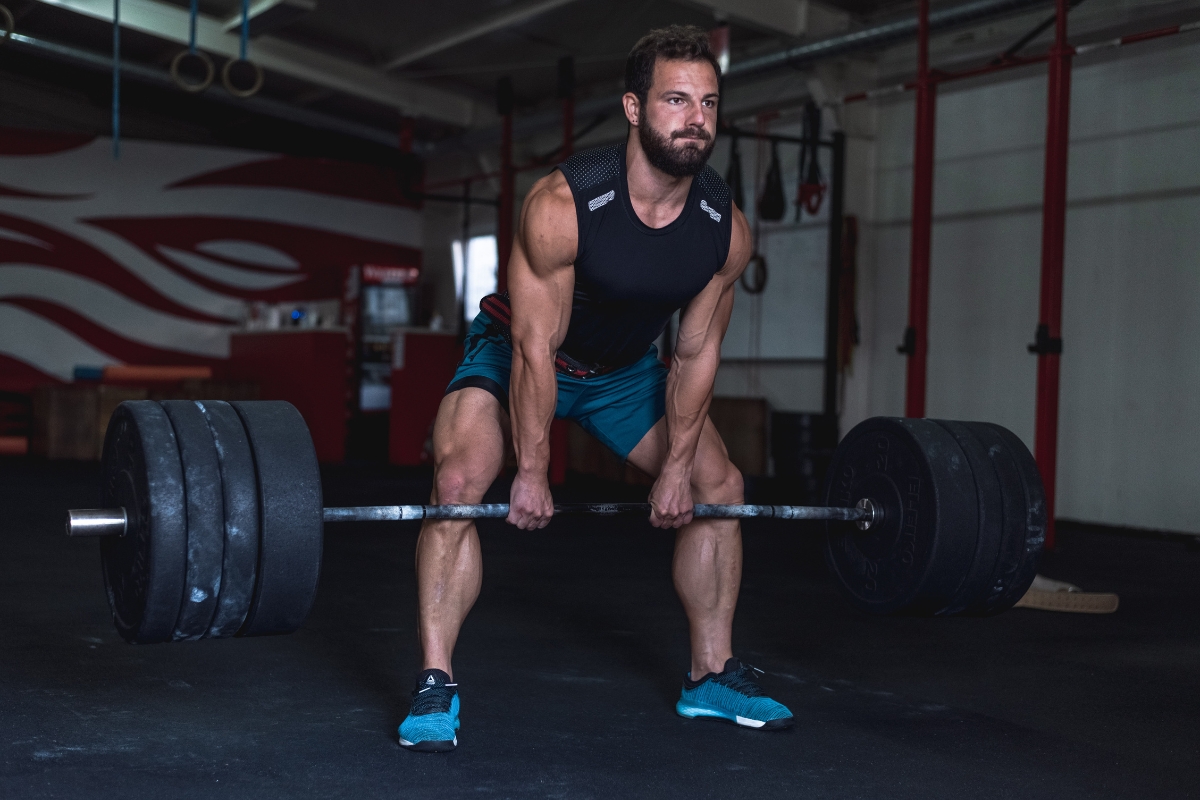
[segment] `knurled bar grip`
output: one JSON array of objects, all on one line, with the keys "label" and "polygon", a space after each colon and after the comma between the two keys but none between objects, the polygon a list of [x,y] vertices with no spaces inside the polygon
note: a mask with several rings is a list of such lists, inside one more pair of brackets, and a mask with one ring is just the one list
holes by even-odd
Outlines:
[{"label": "knurled bar grip", "polygon": [[[325,522],[350,521],[393,521],[431,519],[467,519],[506,518],[509,513],[509,504],[477,504],[473,505],[421,505],[324,508]],[[696,504],[693,509],[694,518],[759,518],[858,521],[868,521],[871,517],[870,510],[861,508],[747,505]],[[605,503],[601,504],[564,504],[554,506],[554,514],[584,514],[605,516],[624,514],[650,514],[651,506],[646,503]]]}]

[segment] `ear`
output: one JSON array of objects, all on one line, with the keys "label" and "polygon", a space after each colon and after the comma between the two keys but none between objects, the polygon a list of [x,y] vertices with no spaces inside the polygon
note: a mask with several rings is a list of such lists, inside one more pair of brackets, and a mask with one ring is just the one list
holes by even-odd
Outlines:
[{"label": "ear", "polygon": [[626,92],[622,98],[623,109],[628,122],[636,128],[639,124],[642,110],[640,101],[636,95],[630,92]]}]

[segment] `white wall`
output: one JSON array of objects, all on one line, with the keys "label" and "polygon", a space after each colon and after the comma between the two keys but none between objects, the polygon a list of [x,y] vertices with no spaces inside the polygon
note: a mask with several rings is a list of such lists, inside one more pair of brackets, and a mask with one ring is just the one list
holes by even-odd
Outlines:
[{"label": "white wall", "polygon": [[[1200,532],[1200,266],[1200,40],[1188,34],[1162,42],[1128,46],[1109,55],[1077,58],[1073,75],[1064,302],[1058,493],[1058,516],[1113,525]],[[1008,73],[996,83],[945,86],[938,101],[927,413],[931,416],[992,420],[1010,428],[1033,446],[1036,358],[1026,352],[1037,322],[1046,101],[1045,67]],[[913,110],[911,96],[879,107],[874,220],[868,220],[873,246],[860,259],[859,313],[863,321],[863,342],[854,374],[848,379],[844,429],[866,415],[902,413],[905,362],[896,352],[907,318]]]}]

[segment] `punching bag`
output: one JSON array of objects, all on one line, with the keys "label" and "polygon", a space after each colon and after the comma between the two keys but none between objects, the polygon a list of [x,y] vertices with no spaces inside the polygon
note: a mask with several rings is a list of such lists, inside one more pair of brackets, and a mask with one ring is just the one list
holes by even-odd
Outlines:
[{"label": "punching bag", "polygon": [[758,217],[765,221],[781,221],[786,211],[787,202],[784,192],[778,154],[777,143],[772,142],[771,160],[767,171],[765,184],[758,202]]}]

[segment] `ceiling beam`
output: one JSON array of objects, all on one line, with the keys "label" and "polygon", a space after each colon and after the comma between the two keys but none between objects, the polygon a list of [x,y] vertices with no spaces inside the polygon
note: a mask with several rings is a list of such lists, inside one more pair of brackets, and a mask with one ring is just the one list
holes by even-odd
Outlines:
[{"label": "ceiling beam", "polygon": [[735,20],[769,32],[796,38],[805,36],[824,35],[847,28],[850,19],[847,13],[806,0],[691,0],[692,3],[712,10],[717,18]]},{"label": "ceiling beam", "polygon": [[[317,4],[316,0],[256,0],[249,4],[248,12],[249,22],[249,35],[254,38],[283,27],[315,10]],[[240,28],[242,24],[242,14],[240,10],[224,22],[224,30],[230,32]]]},{"label": "ceiling beam", "polygon": [[[252,60],[265,69],[396,109],[405,116],[429,118],[467,128],[480,118],[491,119],[473,100],[454,93],[382,73],[372,68],[332,56],[270,36],[262,36],[254,41],[249,54]],[[121,26],[186,46],[188,40],[189,14],[187,9],[157,0],[121,0]],[[197,46],[204,51],[229,58],[238,58],[240,38],[236,31],[226,33],[224,20],[200,14],[197,21]],[[113,0],[39,0],[47,4],[112,23]]]},{"label": "ceiling beam", "polygon": [[383,64],[383,69],[388,70],[395,69],[499,30],[511,27],[550,11],[576,1],[577,0],[534,0],[528,3],[511,8],[504,12],[444,33],[424,43],[392,56]]}]

